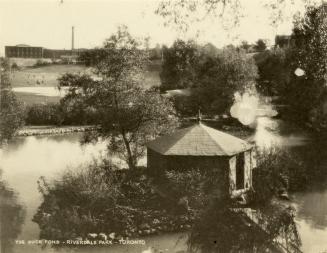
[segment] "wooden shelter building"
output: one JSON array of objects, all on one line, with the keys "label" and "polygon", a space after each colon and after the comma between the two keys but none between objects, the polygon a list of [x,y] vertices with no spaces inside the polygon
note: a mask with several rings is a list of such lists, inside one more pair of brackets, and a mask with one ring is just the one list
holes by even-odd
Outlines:
[{"label": "wooden shelter building", "polygon": [[206,170],[215,169],[219,171],[223,185],[227,185],[229,193],[232,194],[236,192],[250,189],[252,186],[252,170],[256,165],[254,154],[254,146],[243,140],[223,132],[207,126],[199,121],[199,123],[187,128],[181,129],[171,134],[157,138],[147,144],[147,164],[148,168],[153,175],[158,175],[167,170],[180,170],[195,169]]}]

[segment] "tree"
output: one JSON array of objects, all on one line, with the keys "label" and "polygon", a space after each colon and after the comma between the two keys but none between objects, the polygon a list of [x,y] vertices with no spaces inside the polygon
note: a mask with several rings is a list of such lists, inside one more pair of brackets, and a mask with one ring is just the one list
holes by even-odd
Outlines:
[{"label": "tree", "polygon": [[258,41],[257,39],[256,45],[255,43],[254,49],[259,52],[261,52],[267,49],[267,47],[266,43],[263,39],[259,39]]},{"label": "tree", "polygon": [[258,67],[258,72],[259,76],[257,80],[257,90],[262,94],[270,96],[279,96],[283,97],[290,81],[291,71],[290,67],[291,57],[291,53],[289,49],[285,48],[276,48],[271,50],[259,53],[254,56],[254,58]]},{"label": "tree", "polygon": [[235,92],[243,93],[245,91],[254,87],[257,76],[257,68],[253,58],[247,56],[245,52],[232,47],[229,47],[222,50],[218,55],[219,56],[213,58],[209,57],[204,60],[199,68],[197,79],[199,86],[199,91],[198,98],[201,108],[206,112],[213,114],[225,113],[227,109],[229,109],[233,102]]},{"label": "tree", "polygon": [[24,115],[21,103],[17,99],[15,95],[11,90],[10,77],[10,66],[8,60],[4,59],[0,59],[0,103],[0,145],[6,142],[11,139],[19,127],[23,126],[24,120]]},{"label": "tree", "polygon": [[242,41],[240,47],[241,48],[245,50],[245,52],[249,52],[248,51],[251,47],[251,45],[246,41]]},{"label": "tree", "polygon": [[191,87],[196,84],[195,80],[196,70],[198,58],[198,53],[197,46],[194,41],[190,41],[176,40],[173,45],[169,48],[164,47],[163,53],[163,57],[162,70],[160,74],[161,82],[162,82],[161,89],[164,90],[176,89],[185,88]]},{"label": "tree", "polygon": [[192,88],[190,97],[174,97],[174,102],[178,111],[183,114],[197,113],[199,106],[205,114],[215,114],[224,113],[229,109],[233,102],[235,92],[242,93],[249,89],[253,88],[257,77],[257,68],[253,59],[247,56],[244,50],[241,50],[233,46],[229,46],[221,50],[219,50],[210,44],[203,45],[203,47],[192,42],[185,42],[178,39],[171,48],[166,49],[164,53],[164,60],[161,73],[162,85],[161,90],[188,88]]},{"label": "tree", "polygon": [[[207,0],[203,1],[195,0],[163,0],[160,1],[156,10],[156,13],[164,18],[165,24],[175,28],[179,31],[184,32],[194,28],[196,24],[205,20],[213,20],[210,18],[218,18],[225,28],[232,28],[239,25],[242,22],[244,5],[248,1],[234,0]],[[282,0],[267,0],[258,2],[258,7],[266,8],[270,14],[271,25],[275,26],[282,22],[292,9],[294,15],[298,10],[299,2]],[[307,4],[313,2],[310,0],[301,0],[302,3]]]},{"label": "tree", "polygon": [[67,101],[72,101],[95,112],[97,116],[97,122],[101,127],[99,134],[110,139],[110,143],[109,147],[113,150],[121,154],[131,169],[136,167],[138,159],[144,155],[145,149],[145,142],[177,126],[177,119],[172,105],[169,100],[163,97],[157,92],[153,90],[146,90],[142,87],[143,75],[145,67],[147,66],[148,60],[146,52],[140,48],[140,42],[131,36],[128,32],[126,27],[120,27],[117,32],[105,41],[103,48],[100,48],[93,52],[92,61],[91,61],[95,76],[79,75],[65,75],[60,78],[60,87],[66,86],[70,87],[68,93],[64,99]]},{"label": "tree", "polygon": [[[326,94],[327,68],[327,19],[326,21],[327,8],[325,4],[319,6],[307,8],[304,17],[298,17],[295,21],[295,25],[291,39],[294,46],[292,49],[292,57],[290,65],[292,72],[290,83],[284,97],[289,103],[291,110],[290,114],[302,122],[310,122],[317,125],[318,128],[323,126],[323,122],[326,121],[326,117],[319,117],[324,115],[318,110],[325,99]],[[296,76],[296,69],[303,70],[303,75]]]}]

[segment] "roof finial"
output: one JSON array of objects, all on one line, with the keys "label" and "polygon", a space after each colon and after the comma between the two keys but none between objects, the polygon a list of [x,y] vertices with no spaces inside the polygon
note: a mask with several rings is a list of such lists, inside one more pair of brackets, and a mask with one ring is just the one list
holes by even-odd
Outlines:
[{"label": "roof finial", "polygon": [[202,119],[200,107],[199,107],[198,112],[197,121],[200,125]]}]

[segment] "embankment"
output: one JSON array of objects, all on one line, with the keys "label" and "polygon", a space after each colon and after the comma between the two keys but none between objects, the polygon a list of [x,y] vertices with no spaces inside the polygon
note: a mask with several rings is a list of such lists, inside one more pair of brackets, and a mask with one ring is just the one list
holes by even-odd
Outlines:
[{"label": "embankment", "polygon": [[53,126],[27,126],[19,130],[16,134],[16,136],[27,136],[46,135],[64,134],[68,133],[79,132],[93,131],[99,128],[98,127],[98,126],[91,125],[88,125],[84,126],[59,126],[61,127]]}]

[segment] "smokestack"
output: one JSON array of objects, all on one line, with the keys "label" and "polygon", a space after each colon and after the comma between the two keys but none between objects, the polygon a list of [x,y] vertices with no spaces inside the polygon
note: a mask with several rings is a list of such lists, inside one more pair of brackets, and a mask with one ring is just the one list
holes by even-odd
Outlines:
[{"label": "smokestack", "polygon": [[74,26],[72,26],[72,54],[74,50]]}]

